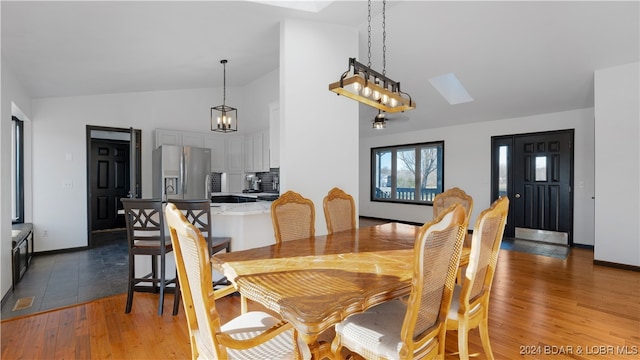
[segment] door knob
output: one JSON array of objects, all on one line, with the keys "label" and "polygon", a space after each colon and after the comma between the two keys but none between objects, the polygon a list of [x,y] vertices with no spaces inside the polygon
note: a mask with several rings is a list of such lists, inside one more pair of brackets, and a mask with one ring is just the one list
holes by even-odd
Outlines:
[{"label": "door knob", "polygon": [[516,193],[515,196],[515,198],[519,198],[522,196],[518,193]]}]

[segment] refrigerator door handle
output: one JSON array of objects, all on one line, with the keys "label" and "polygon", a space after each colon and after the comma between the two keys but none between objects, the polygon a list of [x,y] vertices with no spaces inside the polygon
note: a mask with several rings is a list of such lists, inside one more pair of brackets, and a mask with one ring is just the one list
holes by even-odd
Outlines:
[{"label": "refrigerator door handle", "polygon": [[211,178],[211,174],[209,173],[208,172],[205,176],[205,192],[204,192],[207,199],[210,199],[210,190]]},{"label": "refrigerator door handle", "polygon": [[188,193],[187,192],[187,179],[186,164],[187,158],[186,160],[186,155],[183,148],[180,164],[180,178],[182,183],[180,184],[181,194],[181,198],[184,198],[184,194]]}]

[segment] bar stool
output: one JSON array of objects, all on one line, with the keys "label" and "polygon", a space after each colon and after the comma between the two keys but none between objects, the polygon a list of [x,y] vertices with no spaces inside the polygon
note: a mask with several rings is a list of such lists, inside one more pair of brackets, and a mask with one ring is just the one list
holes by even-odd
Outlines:
[{"label": "bar stool", "polygon": [[[231,237],[216,237],[212,236],[211,221],[211,213],[210,211],[211,201],[208,199],[184,200],[172,199],[167,200],[175,205],[182,212],[186,219],[198,229],[203,235],[208,242],[209,256],[211,256],[223,250],[230,253]],[[230,285],[227,279],[223,277],[223,278],[213,282],[213,286],[222,285]]]},{"label": "bar stool", "polygon": [[[166,263],[166,254],[173,251],[170,238],[165,235],[165,225],[162,200],[158,199],[140,199],[122,198],[124,208],[129,252],[129,268],[128,291],[125,313],[130,313],[132,306],[134,291],[159,293],[158,315],[163,315],[164,294],[168,284],[175,284],[173,315],[177,314],[179,306],[180,292],[177,276],[167,280],[165,275]],[[137,255],[151,255],[151,272],[141,277],[135,277],[135,259]],[[136,286],[140,283],[150,283],[150,285]],[[160,263],[160,268],[158,274],[158,259]]]}]

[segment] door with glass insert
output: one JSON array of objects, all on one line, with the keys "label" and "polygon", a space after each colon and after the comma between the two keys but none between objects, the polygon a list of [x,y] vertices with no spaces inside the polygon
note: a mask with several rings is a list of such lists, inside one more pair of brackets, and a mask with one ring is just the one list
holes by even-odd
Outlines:
[{"label": "door with glass insert", "polygon": [[561,131],[558,132],[516,136],[514,140],[514,160],[513,164],[514,178],[514,195],[512,201],[514,208],[514,224],[516,228],[522,228],[553,231],[570,234],[572,227],[571,205],[572,201],[572,153],[573,131]]}]

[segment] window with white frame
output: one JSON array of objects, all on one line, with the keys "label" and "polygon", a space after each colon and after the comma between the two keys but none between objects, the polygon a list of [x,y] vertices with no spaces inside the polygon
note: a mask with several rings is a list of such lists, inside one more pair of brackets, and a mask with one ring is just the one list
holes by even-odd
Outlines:
[{"label": "window with white frame", "polygon": [[443,191],[444,157],[444,141],[374,148],[371,151],[371,200],[375,201],[431,205],[436,194]]}]

